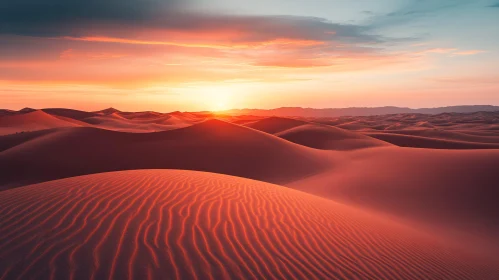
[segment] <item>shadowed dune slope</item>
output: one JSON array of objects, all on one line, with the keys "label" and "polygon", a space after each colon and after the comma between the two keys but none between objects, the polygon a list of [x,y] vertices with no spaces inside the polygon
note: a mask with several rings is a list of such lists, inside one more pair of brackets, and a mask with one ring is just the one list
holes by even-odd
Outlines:
[{"label": "shadowed dune slope", "polygon": [[390,133],[365,133],[369,136],[398,146],[405,147],[421,148],[442,149],[499,149],[499,143],[486,143],[472,142],[452,140],[433,138],[410,135],[405,135]]},{"label": "shadowed dune slope", "polygon": [[76,120],[80,120],[80,121],[86,118],[88,118],[98,116],[98,114],[90,112],[83,111],[71,109],[61,108],[48,108],[46,109],[42,109],[42,111],[47,113],[51,115],[68,118]]},{"label": "shadowed dune slope", "polygon": [[[386,133],[409,135],[424,137],[440,139],[456,141],[464,142],[487,143],[499,143],[499,135],[494,135],[493,131],[468,130],[458,131],[448,131],[441,129],[413,129],[411,130],[386,131]],[[383,132],[371,132],[374,133],[385,133]],[[476,135],[477,133],[483,135]]]},{"label": "shadowed dune slope", "polygon": [[0,117],[5,116],[13,115],[17,113],[16,111],[5,109],[0,109]]},{"label": "shadowed dune slope", "polygon": [[454,249],[427,236],[365,212],[310,195],[275,185],[229,176],[189,171],[169,170],[145,170],[98,174],[61,180],[0,192],[0,260],[0,279],[7,279],[299,279],[498,279],[499,271],[491,262],[470,257],[466,252]]},{"label": "shadowed dune slope", "polygon": [[16,133],[21,132],[42,130],[46,129],[62,127],[75,127],[80,126],[72,122],[66,121],[50,115],[42,111],[37,110],[28,113],[11,115],[0,117],[0,135],[4,135]]},{"label": "shadowed dune slope", "polygon": [[[11,147],[0,153],[0,170],[5,171],[5,175],[0,176],[0,189],[31,183],[74,176],[110,171],[137,169],[168,168],[207,171],[233,175],[281,184],[315,174],[328,168],[330,164],[329,154],[295,144],[265,133],[217,120],[210,120],[205,122],[185,128],[162,132],[145,134],[115,132],[93,128],[77,128],[56,130],[40,138],[27,137],[20,139],[0,138],[0,146]],[[21,141],[28,138],[27,142]]]},{"label": "shadowed dune slope", "polygon": [[365,135],[330,126],[317,124],[305,124],[286,130],[280,132],[275,134],[277,136],[292,142],[309,147],[325,150],[351,150],[374,147],[387,146],[391,146],[388,143]]},{"label": "shadowed dune slope", "polygon": [[414,149],[394,147],[361,150],[351,152],[348,159],[344,160],[342,165],[337,165],[331,170],[288,185],[290,187],[346,203],[381,211],[406,221],[413,221],[434,228],[454,232],[461,237],[468,237],[465,242],[472,242],[476,237],[480,243],[491,244],[499,256],[499,245],[497,238],[499,231],[499,205],[497,201],[499,194],[499,174],[497,170],[499,163],[499,150],[476,150],[470,151]]}]

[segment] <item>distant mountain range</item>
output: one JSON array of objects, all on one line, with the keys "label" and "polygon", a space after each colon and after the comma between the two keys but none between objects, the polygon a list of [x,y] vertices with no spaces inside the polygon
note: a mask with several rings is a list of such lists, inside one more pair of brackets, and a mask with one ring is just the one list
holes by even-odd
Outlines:
[{"label": "distant mountain range", "polygon": [[[485,105],[464,105],[460,106],[453,106],[430,108],[423,108],[415,109],[404,107],[384,106],[386,107],[362,107],[340,108],[326,108],[322,109],[294,107],[284,107],[273,109],[235,109],[218,112],[215,113],[219,114],[238,116],[244,115],[253,116],[301,117],[308,117],[312,118],[329,117],[354,116],[367,116],[397,114],[431,114],[454,113],[499,112],[499,106]],[[110,108],[98,111],[90,112],[71,109],[55,108],[40,109],[46,113],[59,116],[72,118],[77,120],[102,115],[110,115],[114,113],[124,115],[131,114],[135,114],[138,112],[123,112],[114,108]],[[0,117],[2,116],[27,113],[36,111],[36,109],[29,108],[25,108],[18,111],[6,109],[0,109]],[[214,113],[209,111],[193,112],[190,113],[201,115],[213,115]],[[139,113],[150,114],[161,115],[162,113],[148,111]],[[177,111],[168,114],[182,114]]]},{"label": "distant mountain range", "polygon": [[410,108],[389,106],[385,107],[363,107],[341,108],[333,108],[319,109],[295,107],[285,107],[274,109],[237,109],[225,111],[223,113],[231,115],[242,115],[265,116],[296,117],[329,117],[352,116],[364,116],[379,115],[394,114],[409,113],[430,114],[453,113],[470,113],[483,111],[488,112],[495,111],[499,111],[499,106],[485,105],[465,105],[463,106],[454,106],[431,108],[426,108],[414,109]]}]

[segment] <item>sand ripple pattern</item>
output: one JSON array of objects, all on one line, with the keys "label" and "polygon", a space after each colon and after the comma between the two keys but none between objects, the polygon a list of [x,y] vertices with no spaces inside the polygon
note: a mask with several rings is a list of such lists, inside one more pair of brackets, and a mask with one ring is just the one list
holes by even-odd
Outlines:
[{"label": "sand ripple pattern", "polygon": [[190,171],[166,170],[145,170],[105,173],[59,180],[0,192],[0,279],[266,279],[499,279],[499,271],[480,262],[469,259],[425,236],[367,213],[317,197],[275,185],[230,176]]}]

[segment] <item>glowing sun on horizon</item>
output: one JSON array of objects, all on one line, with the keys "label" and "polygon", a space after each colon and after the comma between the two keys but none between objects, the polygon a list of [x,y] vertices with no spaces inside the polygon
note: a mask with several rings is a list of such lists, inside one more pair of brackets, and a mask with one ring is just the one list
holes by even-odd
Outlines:
[{"label": "glowing sun on horizon", "polygon": [[231,109],[232,104],[231,103],[231,98],[232,92],[230,88],[220,87],[215,86],[213,87],[206,87],[202,90],[205,96],[206,100],[207,109],[214,112],[227,110]]},{"label": "glowing sun on horizon", "polygon": [[177,97],[184,97],[191,103],[196,104],[197,110],[204,111],[219,112],[228,110],[243,106],[244,102],[247,98],[248,94],[252,89],[251,84],[243,83],[198,83],[200,84],[191,85],[177,88],[172,92],[177,93]]}]

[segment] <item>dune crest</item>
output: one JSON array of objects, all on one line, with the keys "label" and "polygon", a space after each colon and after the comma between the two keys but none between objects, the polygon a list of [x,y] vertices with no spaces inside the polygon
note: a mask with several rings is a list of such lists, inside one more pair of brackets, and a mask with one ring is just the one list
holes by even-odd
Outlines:
[{"label": "dune crest", "polygon": [[312,148],[324,150],[354,150],[364,148],[387,146],[391,145],[386,142],[358,133],[332,126],[295,119],[276,117],[270,117],[248,123],[242,122],[244,126],[250,127],[257,130],[276,135],[276,136],[294,143]]}]

